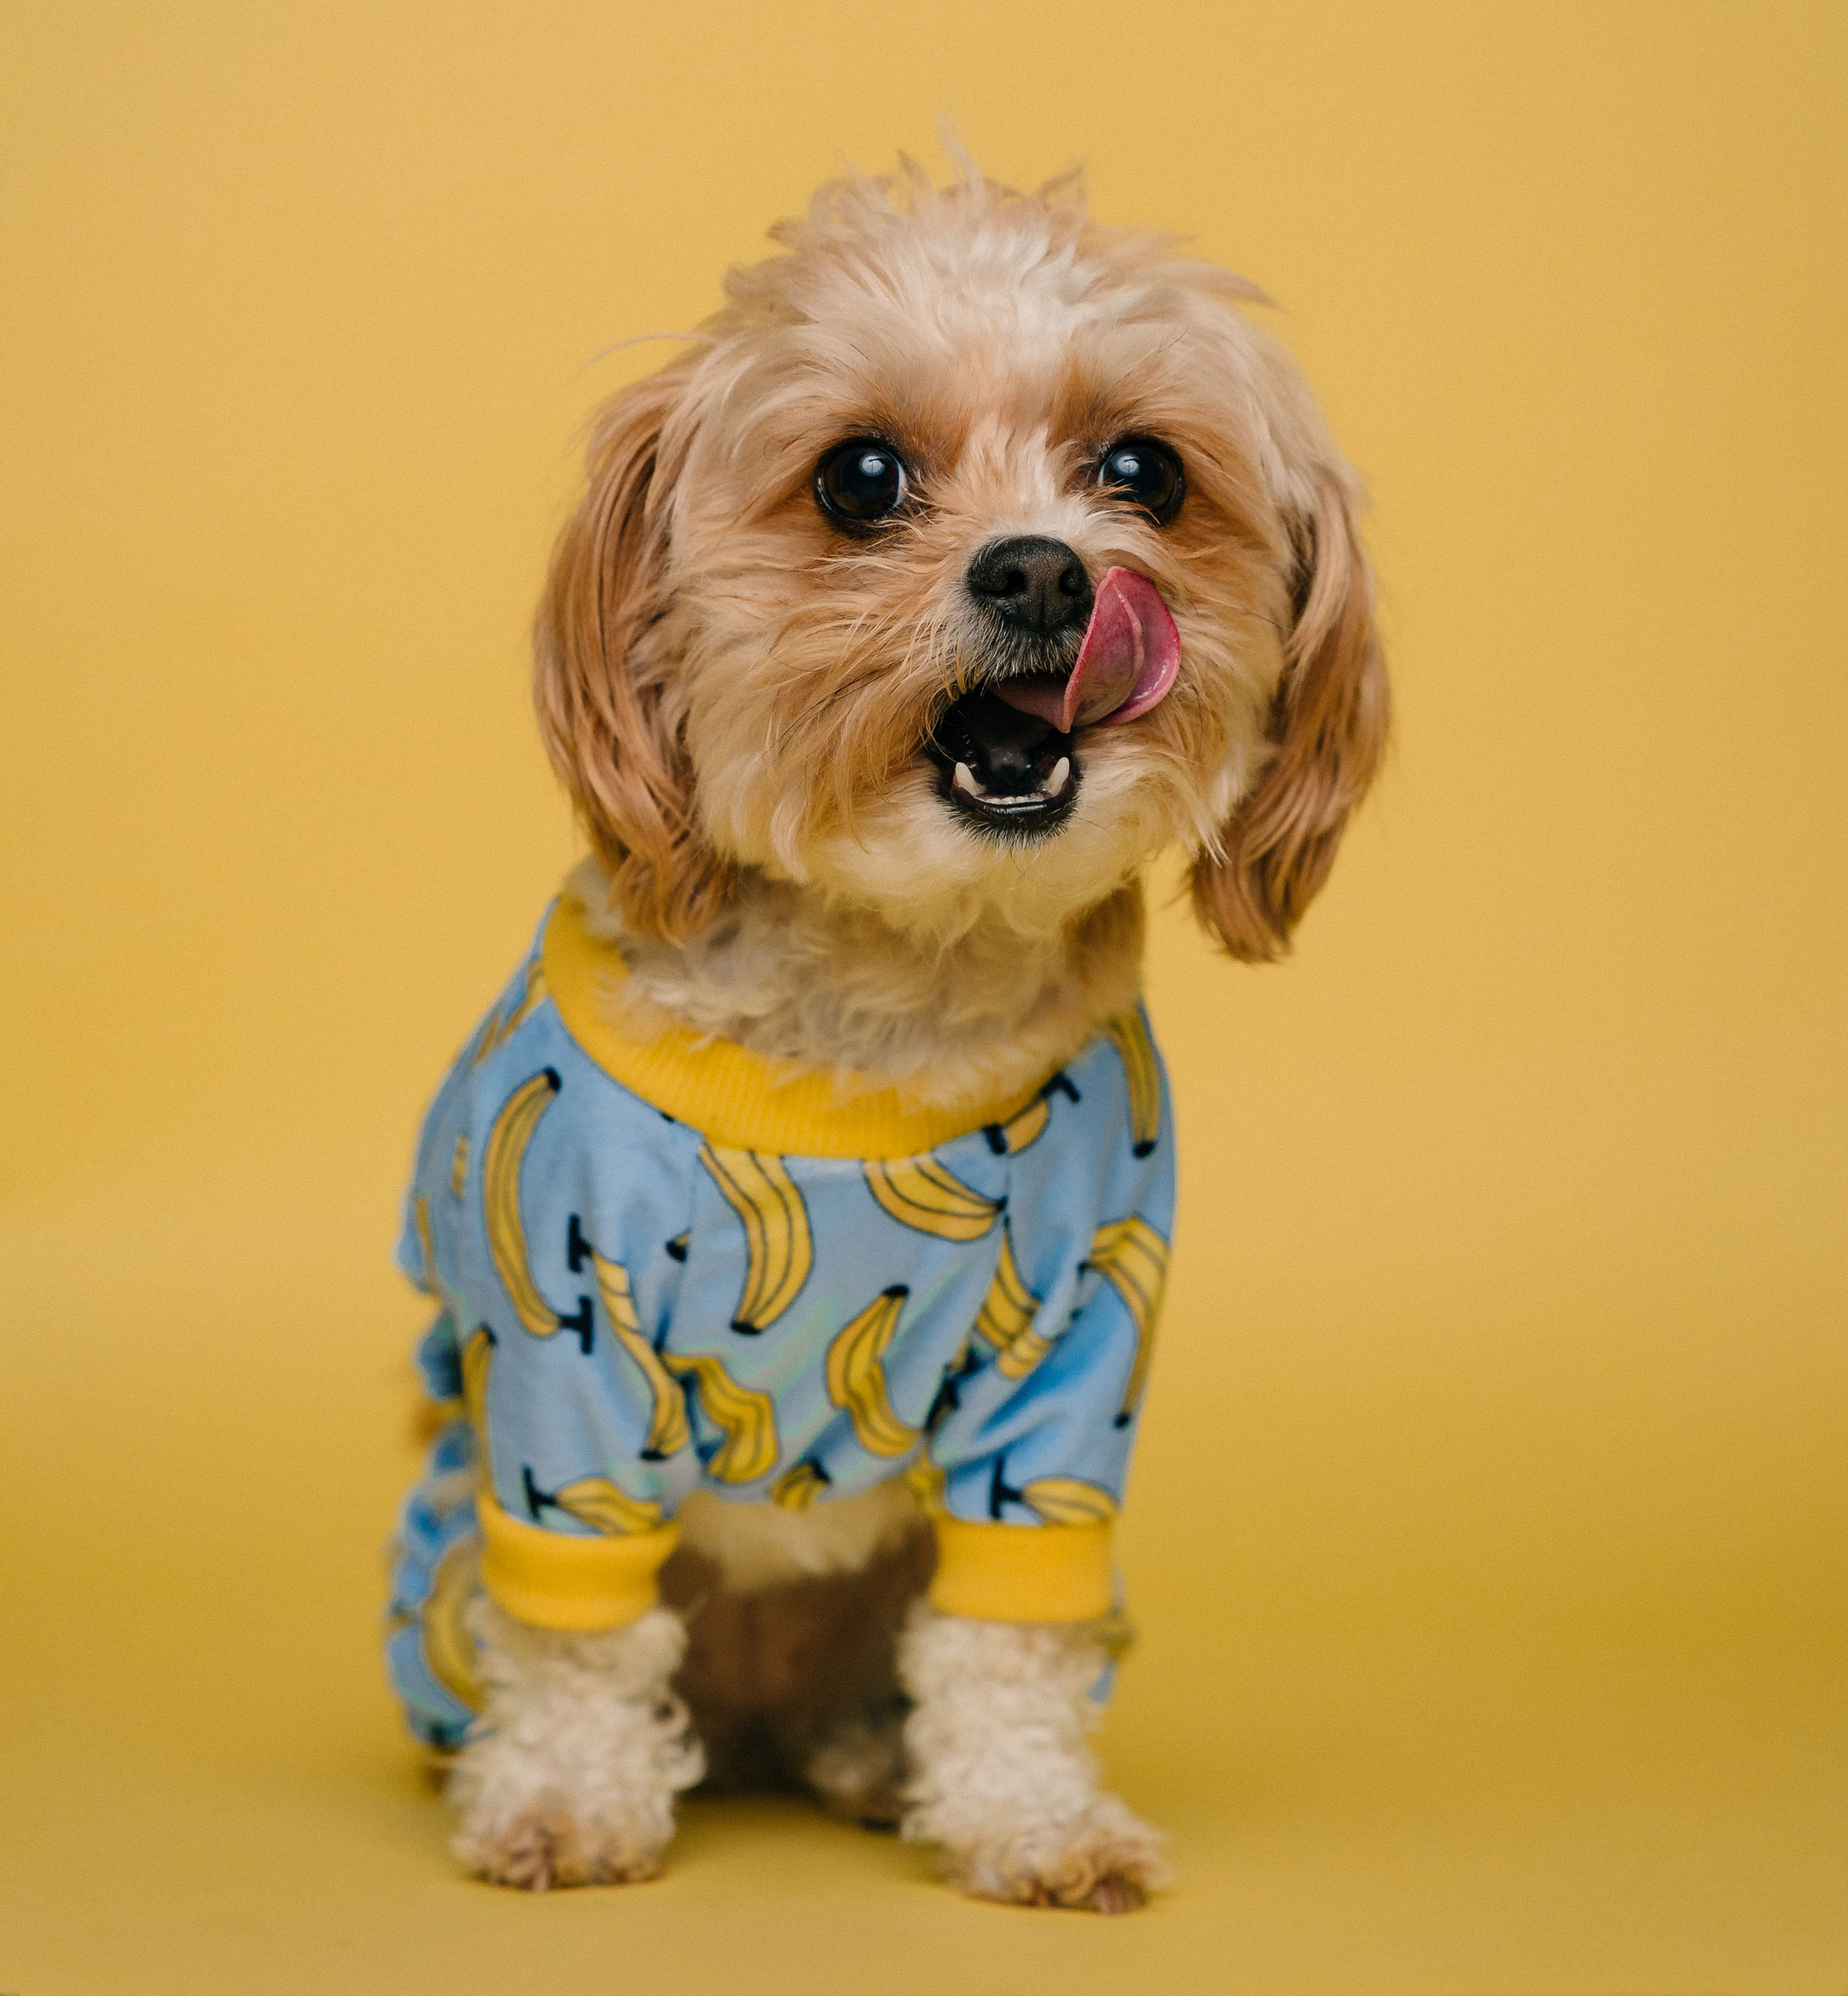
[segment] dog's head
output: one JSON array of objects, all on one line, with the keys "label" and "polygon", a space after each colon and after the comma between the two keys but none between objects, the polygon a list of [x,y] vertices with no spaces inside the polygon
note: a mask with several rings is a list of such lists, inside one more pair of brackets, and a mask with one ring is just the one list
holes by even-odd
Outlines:
[{"label": "dog's head", "polygon": [[1275,955],[1327,872],[1346,816],[1371,779],[1386,731],[1386,695],[1352,483],[1292,361],[1231,307],[1252,288],[1150,238],[1094,225],[1070,181],[1025,196],[969,174],[941,191],[913,168],[902,183],[854,179],[823,188],[805,219],[774,232],[786,253],[729,277],[726,304],[684,356],[613,397],[594,429],[587,495],[560,539],[538,624],[537,692],[542,730],[633,926],[671,938],[708,921],[744,868],[809,884],[920,936],[949,938],[988,914],[1030,936],[1054,932],[1176,841],[1194,854],[1196,907],[1238,956]]}]

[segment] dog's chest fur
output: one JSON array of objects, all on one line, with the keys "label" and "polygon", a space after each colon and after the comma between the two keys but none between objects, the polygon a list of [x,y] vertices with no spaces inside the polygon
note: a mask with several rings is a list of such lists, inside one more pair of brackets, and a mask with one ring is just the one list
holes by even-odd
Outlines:
[{"label": "dog's chest fur", "polygon": [[1145,915],[1139,884],[1125,885],[1052,936],[1032,941],[1001,926],[974,923],[966,934],[929,947],[899,934],[872,915],[833,908],[796,887],[752,876],[723,915],[690,940],[672,944],[635,934],[608,907],[607,885],[595,861],[586,861],[568,885],[590,913],[592,933],[620,948],[631,970],[620,996],[625,1025],[641,1034],[669,1020],[801,1070],[830,1073],[843,1099],[894,1087],[919,1105],[947,1109],[1020,1090],[1060,1065],[1111,1018],[1135,1004],[1139,987]]}]

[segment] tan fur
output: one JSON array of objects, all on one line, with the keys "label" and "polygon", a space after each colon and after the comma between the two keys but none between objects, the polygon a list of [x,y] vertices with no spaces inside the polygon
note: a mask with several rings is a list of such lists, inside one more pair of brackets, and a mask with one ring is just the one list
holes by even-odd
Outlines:
[{"label": "tan fur", "polygon": [[[579,805],[631,931],[676,941],[696,934],[752,873],[883,922],[919,948],[944,948],[987,926],[1053,947],[1084,910],[1115,894],[1169,844],[1202,856],[1201,908],[1236,952],[1274,952],[1304,910],[1376,758],[1386,714],[1365,562],[1351,528],[1354,487],[1291,361],[1227,304],[1251,289],[1149,237],[1094,225],[1070,182],[1025,197],[970,175],[939,191],[914,174],[905,190],[858,179],[824,187],[806,219],[775,232],[790,253],[730,275],[727,302],[689,353],[613,397],[594,428],[586,500],[562,537],[538,627],[537,698],[547,745]],[[943,811],[917,748],[981,643],[962,583],[973,550],[1009,532],[1063,539],[1093,570],[1132,565],[1160,587],[1182,638],[1183,675],[1171,695],[1132,728],[1087,731],[1080,807],[1060,835],[1026,850],[971,837]],[[889,535],[855,540],[822,517],[809,489],[818,453],[832,440],[871,429],[892,436],[917,465],[929,505]],[[1084,466],[1112,438],[1135,430],[1176,439],[1188,466],[1188,501],[1166,530],[1101,494]]]},{"label": "tan fur", "polygon": [[1023,1903],[1128,1911],[1170,1876],[1160,1839],[1114,1796],[1099,1791],[1097,1767],[1084,1741],[1100,1715],[1087,1694],[1105,1667],[1105,1654],[1085,1628],[985,1622],[936,1614],[921,1606],[914,1611],[899,1647],[901,1677],[916,1705],[905,1730],[912,1765],[905,1833],[939,1846],[951,1877],[974,1894]]},{"label": "tan fur", "polygon": [[798,1581],[862,1570],[878,1554],[919,1530],[922,1519],[903,1480],[894,1478],[865,1492],[795,1512],[773,1504],[735,1502],[706,1491],[696,1491],[684,1502],[678,1513],[682,1550],[709,1562],[718,1584],[730,1592],[743,1594]]},{"label": "tan fur", "polygon": [[1191,879],[1195,910],[1236,958],[1269,961],[1286,949],[1291,932],[1329,872],[1348,815],[1371,783],[1385,746],[1389,704],[1383,656],[1374,626],[1372,574],[1356,530],[1354,482],[1338,467],[1326,467],[1317,477],[1307,503],[1293,518],[1298,556],[1296,611],[1269,731],[1275,751],[1256,787],[1238,804],[1212,847],[1196,860]]},{"label": "tan fur", "polygon": [[679,730],[680,711],[670,661],[650,637],[663,608],[665,479],[658,480],[661,425],[678,402],[689,363],[682,360],[617,397],[595,423],[588,457],[589,491],[555,548],[536,633],[535,708],[543,740],[594,842],[638,922],[665,937],[682,934],[710,909],[720,892],[721,869],[692,824],[690,781]]},{"label": "tan fur", "polygon": [[472,1610],[486,1703],[451,1776],[449,1795],[459,1815],[454,1851],[469,1868],[496,1881],[541,1891],[552,1884],[620,1882],[654,1876],[672,1829],[672,1798],[701,1777],[704,1757],[688,1729],[688,1711],[670,1687],[685,1649],[685,1633],[678,1616],[659,1607],[623,1629],[572,1636],[527,1627],[484,1599]]},{"label": "tan fur", "polygon": [[641,1035],[671,1020],[799,1068],[830,1071],[842,1098],[890,1086],[919,1103],[943,1107],[1005,1095],[1045,1077],[1135,1000],[1139,988],[1144,911],[1139,883],[1122,888],[1052,938],[1029,941],[988,914],[953,946],[915,938],[870,914],[833,904],[785,883],[747,873],[737,883],[730,905],[699,934],[675,945],[635,931],[612,900],[608,876],[593,859],[573,874],[566,890],[593,912],[589,927],[620,946],[633,974],[612,999],[620,1024]]},{"label": "tan fur", "polygon": [[899,1530],[858,1547],[857,1565],[764,1578],[742,1592],[727,1586],[710,1559],[682,1547],[662,1572],[663,1598],[684,1616],[689,1644],[675,1685],[692,1712],[714,1786],[806,1785],[839,1814],[896,1824],[901,1812],[905,1703],[896,1674],[896,1640],[907,1610],[935,1568],[935,1543],[914,1509]]},{"label": "tan fur", "polygon": [[[632,971],[611,1002],[632,1031],[674,1021],[833,1080],[841,1097],[888,1086],[934,1106],[967,1103],[1043,1077],[1134,998],[1140,975],[1142,867],[1166,847],[1190,856],[1196,910],[1235,956],[1277,955],[1321,884],[1383,747],[1388,702],[1355,484],[1285,351],[1232,308],[1254,289],[1151,236],[1094,224],[1073,179],[1024,195],[965,166],[944,189],[908,164],[902,181],[841,180],[773,234],[785,253],[729,276],[726,301],[682,356],[613,397],[593,425],[585,498],[558,541],[538,622],[535,694],[542,734],[594,848],[571,886]],[[899,1485],[799,1512],[694,1498],[662,1583],[669,1607],[606,1636],[545,1635],[492,1612],[483,1621],[489,1711],[456,1775],[463,1858],[488,1876],[529,1884],[646,1875],[670,1833],[672,1794],[696,1775],[679,1695],[690,1701],[720,1775],[803,1779],[844,1813],[889,1817],[936,1846],[966,1891],[1020,1903],[1127,1909],[1168,1875],[1159,1838],[1098,1784],[1085,1740],[1102,1651],[1084,1629],[977,1621],[905,1609],[929,1571],[929,1543]],[[1079,731],[1084,782],[1063,828],[1032,844],[976,836],[946,808],[922,746],[991,642],[964,584],[976,549],[1016,533],[1067,542],[1093,575],[1128,566],[1158,586],[1180,635],[1181,669],[1167,698],[1128,725]],[[814,502],[816,462],[833,443],[874,432],[892,440],[915,471],[917,505],[876,535],[843,533]],[[1186,464],[1187,501],[1165,528],[1097,488],[1092,468],[1114,440],[1135,433],[1169,441]]]}]

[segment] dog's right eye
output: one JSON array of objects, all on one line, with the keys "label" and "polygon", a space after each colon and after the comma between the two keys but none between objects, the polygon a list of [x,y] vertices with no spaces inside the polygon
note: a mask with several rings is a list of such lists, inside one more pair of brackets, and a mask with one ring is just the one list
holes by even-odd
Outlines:
[{"label": "dog's right eye", "polygon": [[1180,459],[1167,446],[1149,436],[1131,436],[1118,441],[1105,455],[1097,469],[1098,484],[1119,494],[1144,511],[1158,526],[1166,526],[1174,518],[1185,494],[1185,478]]},{"label": "dog's right eye", "polygon": [[892,446],[881,439],[861,437],[836,446],[823,457],[817,469],[815,487],[817,501],[824,512],[846,524],[864,525],[881,520],[895,512],[905,499],[909,481],[904,461]]}]

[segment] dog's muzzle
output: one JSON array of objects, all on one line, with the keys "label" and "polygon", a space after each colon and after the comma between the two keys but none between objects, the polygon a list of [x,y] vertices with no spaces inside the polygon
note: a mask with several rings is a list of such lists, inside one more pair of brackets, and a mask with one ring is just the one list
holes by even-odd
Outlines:
[{"label": "dog's muzzle", "polygon": [[1138,572],[1117,566],[1107,570],[1094,591],[1076,553],[1060,542],[1023,539],[993,544],[979,552],[968,572],[969,590],[1000,628],[998,667],[948,707],[925,747],[942,774],[944,798],[966,821],[990,831],[1034,836],[1057,830],[1074,808],[1082,773],[1076,735],[1080,729],[1125,724],[1153,709],[1170,690],[1178,673],[1180,645],[1174,622],[1156,584]]}]

